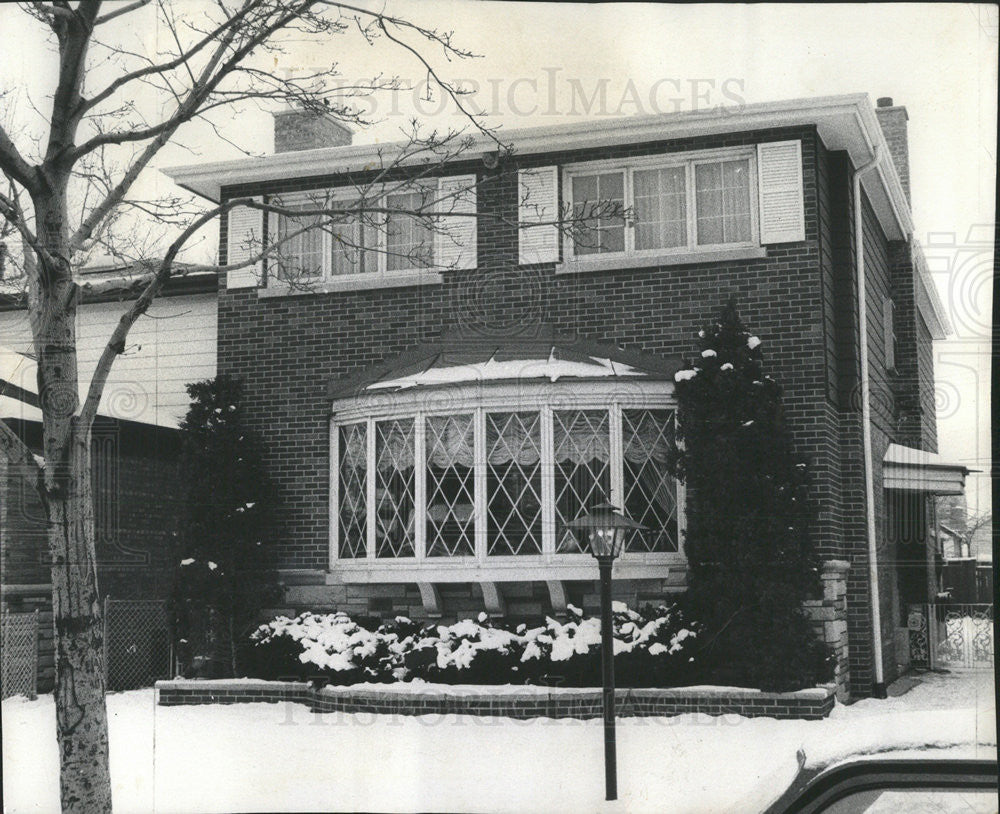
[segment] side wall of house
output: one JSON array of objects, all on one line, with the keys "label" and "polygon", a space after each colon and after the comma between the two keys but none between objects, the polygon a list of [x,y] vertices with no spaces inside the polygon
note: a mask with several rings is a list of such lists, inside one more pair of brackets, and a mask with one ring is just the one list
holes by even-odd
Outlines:
[{"label": "side wall of house", "polygon": [[[130,330],[125,352],[116,360],[108,379],[101,405],[101,412],[126,420],[173,427],[186,411],[189,401],[185,388],[186,384],[215,376],[216,361],[216,310],[214,293],[160,297]],[[123,302],[84,303],[78,308],[77,339],[79,375],[83,394],[106,342],[122,314]],[[26,310],[8,308],[0,311],[0,345],[34,356]],[[34,389],[34,368],[28,372],[30,387]]]},{"label": "side wall of house", "polygon": [[[887,536],[885,491],[881,488],[883,458],[890,443],[907,443],[911,429],[906,408],[912,403],[911,387],[917,377],[907,378],[907,371],[916,369],[916,343],[912,335],[899,337],[899,355],[894,372],[886,365],[886,334],[888,327],[883,306],[885,299],[905,291],[904,272],[898,258],[909,254],[906,245],[888,241],[866,196],[862,195],[862,223],[865,270],[872,450],[880,620],[884,682],[889,683],[898,675],[895,642],[899,611],[896,542]],[[848,621],[852,695],[869,695],[875,679],[872,654],[873,632],[865,503],[860,376],[848,368],[841,379],[840,429],[844,488],[843,494],[845,547],[851,566],[848,576]],[[845,327],[842,332],[845,343],[858,345],[856,293],[847,297],[846,289],[840,317]],[[903,296],[894,320],[913,311]],[[857,268],[846,266],[856,291]],[[855,311],[850,315],[846,310],[847,304]]]},{"label": "side wall of house", "polygon": [[[815,472],[813,492],[819,514],[815,532],[825,557],[843,555],[838,421],[831,399],[832,382],[839,377],[838,326],[829,318],[824,302],[834,295],[835,265],[842,260],[844,224],[834,210],[843,206],[844,164],[831,161],[812,128],[796,128],[563,154],[519,157],[519,166],[536,165],[802,139],[806,241],[769,247],[767,259],[558,275],[553,264],[517,265],[517,167],[507,163],[489,172],[477,163],[454,167],[454,172],[477,172],[481,218],[478,228],[479,262],[475,271],[445,271],[443,283],[418,287],[260,298],[255,289],[219,290],[219,370],[245,378],[249,418],[265,437],[267,463],[283,493],[282,527],[274,542],[279,567],[313,573],[296,575],[302,581],[321,581],[329,556],[329,471],[327,382],[356,372],[456,326],[494,335],[522,333],[545,322],[557,330],[664,356],[691,355],[697,330],[731,297],[735,297],[747,326],[761,337],[769,371],[781,384],[798,452],[811,458]],[[382,612],[396,606],[420,613],[416,585],[301,585],[292,592],[296,605]],[[225,188],[224,195],[255,195],[344,184],[347,178],[327,178]],[[504,594],[526,613],[548,610],[543,586],[504,585]],[[443,589],[447,614],[467,606],[482,608],[475,585]],[[618,585],[630,599],[655,599],[665,585]],[[586,602],[593,585],[568,586]],[[826,234],[836,224],[838,237]]]}]

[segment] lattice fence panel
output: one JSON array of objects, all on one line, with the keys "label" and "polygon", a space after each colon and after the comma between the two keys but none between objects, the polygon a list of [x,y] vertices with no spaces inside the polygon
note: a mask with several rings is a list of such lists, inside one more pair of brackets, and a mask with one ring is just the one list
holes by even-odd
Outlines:
[{"label": "lattice fence panel", "polygon": [[37,692],[38,634],[38,611],[27,613],[13,613],[5,612],[0,615],[0,652],[2,652],[2,678],[0,678],[0,693],[4,699],[21,694],[34,700]]},{"label": "lattice fence panel", "polygon": [[172,653],[167,602],[160,600],[120,600],[106,599],[104,620],[105,630],[105,660],[108,691],[128,690],[152,686],[155,680],[172,677]]}]

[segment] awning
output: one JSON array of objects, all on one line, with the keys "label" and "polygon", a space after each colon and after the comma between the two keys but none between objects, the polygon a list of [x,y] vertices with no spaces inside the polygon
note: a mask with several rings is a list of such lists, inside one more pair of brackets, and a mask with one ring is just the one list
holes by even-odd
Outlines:
[{"label": "awning", "polygon": [[673,374],[682,367],[681,360],[628,351],[616,345],[575,337],[557,336],[549,332],[540,336],[491,338],[457,333],[443,336],[440,340],[423,343],[383,363],[330,383],[328,393],[333,400],[376,394],[471,383],[493,383],[533,380],[553,382],[560,381],[673,381]]},{"label": "awning", "polygon": [[887,489],[918,491],[944,495],[958,495],[964,493],[965,478],[972,470],[961,464],[946,461],[936,454],[897,444],[890,444],[883,459],[883,486]]}]

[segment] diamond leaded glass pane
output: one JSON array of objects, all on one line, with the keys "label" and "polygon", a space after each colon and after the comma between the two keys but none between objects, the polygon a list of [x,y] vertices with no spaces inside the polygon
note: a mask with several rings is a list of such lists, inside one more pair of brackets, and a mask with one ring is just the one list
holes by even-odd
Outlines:
[{"label": "diamond leaded glass pane", "polygon": [[487,551],[489,555],[508,555],[539,554],[542,549],[541,517],[542,512],[540,415],[536,412],[488,413],[486,417],[487,529]]},{"label": "diamond leaded glass pane", "polygon": [[673,552],[678,550],[677,484],[667,469],[667,455],[673,432],[674,412],[666,410],[622,410],[624,508],[627,515],[644,526],[646,530],[633,532],[625,541],[625,550],[639,552]]},{"label": "diamond leaded glass pane", "polygon": [[610,450],[609,415],[606,410],[569,410],[553,412],[553,431],[555,498],[555,514],[557,533],[557,553],[572,553],[584,551],[572,533],[565,529],[564,524],[584,514],[597,505],[610,500]]},{"label": "diamond leaded glass pane", "polygon": [[367,526],[367,423],[339,426],[339,546],[338,557],[343,558],[366,557]]},{"label": "diamond leaded glass pane", "polygon": [[376,557],[413,557],[414,551],[414,420],[410,418],[375,422],[376,536]]},{"label": "diamond leaded glass pane", "polygon": [[471,556],[475,553],[474,468],[474,425],[472,413],[426,418],[426,488],[427,500],[426,523],[426,556]]}]

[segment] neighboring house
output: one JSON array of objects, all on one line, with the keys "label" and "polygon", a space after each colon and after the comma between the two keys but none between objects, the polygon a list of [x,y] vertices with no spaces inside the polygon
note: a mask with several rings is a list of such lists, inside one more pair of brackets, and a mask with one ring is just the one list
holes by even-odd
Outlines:
[{"label": "neighboring house", "polygon": [[[500,157],[487,142],[436,171],[435,191],[468,218],[442,217],[448,235],[433,234],[411,218],[390,219],[371,252],[344,252],[327,230],[286,244],[283,259],[232,271],[219,296],[218,367],[247,380],[247,414],[264,436],[269,470],[283,491],[282,532],[275,544],[289,607],[452,618],[481,611],[524,619],[562,611],[568,601],[596,609],[595,562],[575,546],[562,524],[608,498],[646,526],[615,565],[615,594],[632,603],[659,602],[684,587],[683,492],[665,470],[664,451],[673,424],[673,374],[694,348],[694,333],[733,295],[748,326],[763,340],[769,373],[780,382],[797,451],[811,458],[816,541],[825,563],[826,595],[810,608],[824,637],[838,648],[838,680],[857,697],[880,692],[896,676],[895,638],[905,634],[907,603],[928,601],[928,494],[962,492],[966,470],[937,459],[931,340],[945,337],[949,326],[918,245],[912,240],[905,108],[857,95],[750,105],[739,108],[503,131],[514,155]],[[276,118],[276,155],[168,170],[174,181],[215,202],[250,195],[294,206],[308,190],[348,196],[393,158],[392,146],[350,145],[335,123],[285,114]],[[221,261],[247,262],[264,236],[293,234],[298,222],[242,207],[222,222]],[[608,217],[577,238],[547,222],[599,200],[619,202],[631,210],[631,221]],[[390,182],[429,167],[404,163],[379,180]],[[349,221],[338,228],[359,245],[370,232]],[[856,281],[863,268],[866,318],[861,329]],[[310,274],[308,285],[288,284],[291,265]]]},{"label": "neighboring house", "polygon": [[[102,596],[123,599],[166,598],[170,588],[174,534],[182,495],[176,467],[180,444],[177,427],[189,401],[183,385],[215,375],[215,273],[179,279],[132,329],[125,354],[116,361],[93,429],[92,464],[99,591]],[[52,678],[51,590],[44,512],[30,472],[0,461],[0,592],[4,611],[40,611],[39,691],[50,689]],[[38,456],[42,453],[40,398],[27,313],[12,284],[0,305],[0,419],[12,427]],[[125,305],[121,288],[98,296],[87,295],[87,281],[107,282],[123,275],[121,270],[90,270],[79,279],[84,292],[77,318],[81,387],[85,387],[106,341]]]}]

